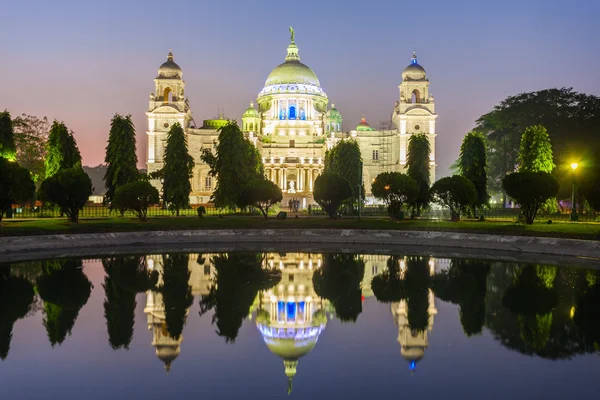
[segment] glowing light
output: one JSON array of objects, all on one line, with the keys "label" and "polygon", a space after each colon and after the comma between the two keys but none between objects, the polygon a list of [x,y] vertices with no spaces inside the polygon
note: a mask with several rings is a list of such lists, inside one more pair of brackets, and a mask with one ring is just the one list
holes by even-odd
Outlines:
[{"label": "glowing light", "polygon": [[411,371],[414,371],[416,368],[416,363],[414,360],[410,362],[409,367]]},{"label": "glowing light", "polygon": [[571,163],[571,168],[572,170],[576,170],[578,167],[578,163]]},{"label": "glowing light", "polygon": [[390,185],[388,185],[384,186],[385,191],[386,190],[389,190],[390,189]]},{"label": "glowing light", "polygon": [[570,310],[570,318],[573,318],[575,314],[576,311],[575,306],[572,306]]}]

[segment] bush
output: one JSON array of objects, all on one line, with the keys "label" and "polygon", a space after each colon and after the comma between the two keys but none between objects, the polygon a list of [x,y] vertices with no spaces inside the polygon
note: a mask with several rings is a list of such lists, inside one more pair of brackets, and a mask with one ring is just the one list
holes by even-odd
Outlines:
[{"label": "bush", "polygon": [[44,180],[41,185],[39,193],[40,200],[44,202],[50,202],[58,205],[62,213],[66,214],[71,222],[78,222],[79,212],[87,202],[92,192],[92,184],[89,176],[85,173],[81,167],[62,169],[51,177]]},{"label": "bush", "polygon": [[432,187],[430,192],[434,201],[450,209],[452,217],[452,221],[459,221],[461,212],[467,207],[473,206],[477,199],[477,191],[471,180],[459,175],[455,175],[439,179]]},{"label": "bush", "polygon": [[272,206],[282,201],[282,191],[276,184],[269,180],[263,179],[253,179],[243,189],[241,195],[245,204],[253,206],[259,209],[266,220],[268,218],[269,210]]},{"label": "bush", "polygon": [[503,181],[503,187],[507,194],[519,205],[526,223],[532,225],[538,211],[546,202],[549,199],[557,196],[559,189],[559,182],[548,172],[518,172],[507,175]]},{"label": "bush", "polygon": [[202,205],[197,208],[197,213],[199,218],[203,218],[203,215],[206,214],[206,210],[204,206],[203,207]]},{"label": "bush", "polygon": [[137,181],[135,182],[131,182],[118,187],[113,198],[112,207],[122,210],[130,210],[135,212],[141,221],[145,221],[147,217],[147,210],[149,205],[159,203],[159,195],[158,190],[146,181]]},{"label": "bush", "polygon": [[413,202],[416,198],[419,192],[417,182],[406,174],[395,172],[385,172],[378,175],[370,188],[374,196],[388,204],[388,214],[393,219],[397,218],[402,211],[403,204]]},{"label": "bush", "polygon": [[331,219],[335,219],[337,212],[343,201],[351,197],[352,197],[352,190],[348,182],[337,174],[329,172],[324,172],[316,178],[314,186],[314,199],[327,213]]},{"label": "bush", "polygon": [[4,214],[11,210],[12,204],[19,203],[24,203],[32,199],[35,193],[35,186],[28,170],[20,166],[16,163],[8,160],[0,156],[0,222]]}]

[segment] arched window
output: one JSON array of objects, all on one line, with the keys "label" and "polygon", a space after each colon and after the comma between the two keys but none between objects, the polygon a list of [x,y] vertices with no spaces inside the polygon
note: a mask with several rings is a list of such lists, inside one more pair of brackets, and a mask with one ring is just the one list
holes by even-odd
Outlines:
[{"label": "arched window", "polygon": [[163,102],[167,103],[172,101],[172,90],[170,87],[166,87],[164,90],[163,95]]},{"label": "arched window", "polygon": [[295,106],[290,106],[289,109],[289,119],[291,120],[295,120],[296,118],[296,110]]},{"label": "arched window", "polygon": [[249,129],[250,131],[254,131],[254,124],[251,122],[249,126],[250,126]]},{"label": "arched window", "polygon": [[412,104],[420,103],[421,102],[420,97],[420,93],[417,88],[412,92],[411,100]]},{"label": "arched window", "polygon": [[304,108],[300,108],[300,119],[302,120],[306,120],[306,114]]}]

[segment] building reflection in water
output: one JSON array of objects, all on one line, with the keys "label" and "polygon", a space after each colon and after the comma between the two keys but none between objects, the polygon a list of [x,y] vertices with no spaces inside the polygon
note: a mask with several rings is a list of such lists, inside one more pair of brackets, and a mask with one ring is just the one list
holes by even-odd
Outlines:
[{"label": "building reflection in water", "polygon": [[[435,297],[433,291],[429,288],[427,288],[428,309],[427,307],[428,321],[427,328],[423,330],[416,329],[412,329],[409,322],[408,314],[409,310],[408,305],[408,301],[404,299],[398,302],[391,303],[391,313],[398,328],[398,335],[397,339],[401,347],[401,354],[404,359],[408,361],[411,373],[414,373],[417,363],[424,357],[426,348],[428,347],[428,336],[433,331],[434,317],[437,313],[435,305]],[[435,276],[435,259],[429,259],[429,277]],[[399,260],[400,265],[401,277],[406,273],[406,260]]]},{"label": "building reflection in water", "polygon": [[[320,335],[324,332],[328,319],[335,315],[329,301],[318,296],[315,291],[313,283],[313,272],[322,266],[323,258],[321,254],[298,253],[277,254],[269,253],[264,256],[263,264],[265,268],[280,268],[283,277],[277,286],[259,293],[256,300],[249,312],[256,311],[256,326],[268,349],[283,360],[285,374],[288,379],[288,391],[291,392],[293,378],[297,372],[299,360],[315,348]],[[408,302],[404,300],[391,303],[391,312],[395,323],[398,327],[398,341],[401,347],[401,353],[413,371],[417,362],[423,358],[433,326],[434,316],[437,312],[433,292],[427,288],[428,306],[428,325],[426,330],[411,329],[408,320]],[[153,332],[152,344],[155,348],[157,357],[165,364],[165,368],[169,372],[172,363],[180,353],[183,335],[176,339],[169,335],[166,325],[165,308],[162,293],[148,290],[145,311],[148,319],[148,329]],[[210,260],[216,254],[189,254],[190,284],[194,297],[207,295],[212,287],[215,270]],[[365,271],[361,287],[363,300],[372,296],[371,279],[385,271],[389,255],[362,255]],[[158,271],[160,275],[158,286],[162,284],[163,265],[162,256],[152,255],[146,257],[148,269]],[[429,263],[429,274],[434,275],[436,262],[443,261],[431,259]],[[406,269],[405,261],[401,261],[401,268]]]}]

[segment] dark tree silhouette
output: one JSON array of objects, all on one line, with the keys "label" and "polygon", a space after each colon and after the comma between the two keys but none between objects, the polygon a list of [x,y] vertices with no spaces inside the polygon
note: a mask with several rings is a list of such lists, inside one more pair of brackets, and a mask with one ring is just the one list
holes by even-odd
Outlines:
[{"label": "dark tree silhouette", "polygon": [[404,257],[398,256],[390,256],[387,262],[387,270],[373,278],[371,283],[371,287],[376,298],[379,302],[388,303],[401,301],[406,298],[405,287],[405,283],[403,279],[401,279],[400,264],[400,260]]},{"label": "dark tree silhouette", "polygon": [[485,300],[487,289],[486,283],[488,275],[490,271],[490,261],[483,260],[453,259],[448,270],[436,275],[434,279],[433,288],[435,295],[444,301],[448,301],[459,306],[459,314],[464,333],[469,337],[480,334],[485,323]]},{"label": "dark tree silhouette", "polygon": [[10,265],[0,265],[0,359],[4,360],[8,356],[14,323],[19,319],[24,318],[30,310],[34,299],[34,290],[32,284],[24,278],[10,275]]},{"label": "dark tree silhouette", "polygon": [[189,258],[188,254],[182,253],[171,254],[163,255],[163,283],[158,289],[162,294],[165,307],[165,315],[167,331],[172,338],[177,339],[181,336],[187,317],[187,312],[193,301],[193,297],[189,283],[190,275],[188,264]]},{"label": "dark tree silhouette", "polygon": [[82,260],[70,259],[60,260],[45,261],[42,270],[42,275],[37,278],[36,283],[37,291],[44,303],[44,322],[51,345],[62,344],[68,334],[70,335],[80,310],[87,302],[91,293],[92,285],[83,272]]},{"label": "dark tree silhouette", "polygon": [[332,304],[335,310],[337,317],[343,322],[355,322],[362,310],[362,295],[361,284],[364,274],[364,270],[365,264],[361,257],[355,254],[324,254],[321,268],[317,269],[313,276],[313,283],[315,291],[318,296],[329,300]]},{"label": "dark tree silhouette", "polygon": [[429,322],[429,315],[428,311],[429,305],[429,294],[430,276],[429,257],[412,256],[406,258],[406,263],[405,282],[408,313],[407,318],[411,330],[422,331],[427,329]]},{"label": "dark tree silhouette", "polygon": [[208,295],[203,297],[200,302],[201,316],[213,309],[212,323],[217,325],[217,334],[225,338],[226,343],[234,343],[244,319],[248,316],[250,308],[259,291],[266,290],[277,284],[281,278],[280,270],[263,269],[263,255],[259,253],[230,253],[216,256],[211,259],[216,270],[215,279]]},{"label": "dark tree silhouette", "polygon": [[104,303],[104,309],[110,346],[114,349],[124,348],[128,349],[134,333],[134,319],[137,293],[143,292],[154,289],[158,279],[158,271],[150,272],[146,270],[142,256],[128,256],[126,257],[104,258],[102,262],[106,275],[103,285],[106,297]]}]

